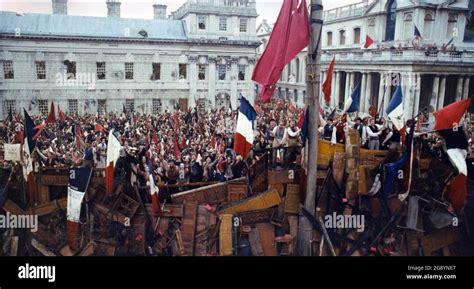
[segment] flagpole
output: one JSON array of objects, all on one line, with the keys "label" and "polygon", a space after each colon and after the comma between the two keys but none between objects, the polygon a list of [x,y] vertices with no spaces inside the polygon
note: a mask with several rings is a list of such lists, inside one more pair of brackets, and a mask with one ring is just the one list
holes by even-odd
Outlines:
[{"label": "flagpole", "polygon": [[[305,103],[308,107],[309,120],[308,143],[307,183],[306,196],[304,203],[304,207],[310,214],[315,215],[315,209],[317,186],[317,172],[318,130],[317,121],[319,117],[320,82],[321,40],[323,20],[323,8],[321,0],[311,0],[310,11],[310,37],[306,67],[306,79],[307,91]],[[298,251],[300,256],[310,256],[311,250],[310,246],[313,234],[313,228],[309,220],[305,217],[301,216],[299,221],[298,236]]]}]

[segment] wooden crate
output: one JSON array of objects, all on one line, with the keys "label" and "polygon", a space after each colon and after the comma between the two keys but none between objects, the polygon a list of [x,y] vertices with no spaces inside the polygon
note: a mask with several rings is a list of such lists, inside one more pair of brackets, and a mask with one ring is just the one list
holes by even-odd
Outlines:
[{"label": "wooden crate", "polygon": [[295,184],[288,184],[287,187],[287,192],[285,202],[285,213],[288,214],[292,214],[296,215],[299,214],[300,200],[300,195],[299,197],[300,186]]},{"label": "wooden crate", "polygon": [[216,204],[227,201],[228,197],[227,190],[227,183],[221,183],[199,188],[176,194],[172,195],[173,204],[182,204],[186,201],[195,201],[199,205],[212,204]]},{"label": "wooden crate", "polygon": [[233,215],[231,214],[225,214],[220,217],[221,221],[219,231],[219,255],[222,256],[232,256],[233,254],[232,228],[232,221]]},{"label": "wooden crate", "polygon": [[225,208],[218,213],[221,214],[235,214],[235,213],[251,211],[266,209],[271,207],[276,206],[281,203],[281,198],[277,190],[271,189],[263,193],[250,198],[239,202],[235,204]]},{"label": "wooden crate", "polygon": [[237,213],[236,216],[240,218],[242,227],[244,225],[248,225],[253,226],[257,223],[268,223],[271,221],[271,217],[272,217],[276,210],[276,208],[270,208],[268,209],[252,211]]},{"label": "wooden crate", "polygon": [[272,185],[280,184],[299,183],[300,171],[301,170],[271,170],[269,171],[268,172],[268,182],[269,186]]},{"label": "wooden crate", "polygon": [[256,228],[263,251],[264,256],[276,256],[277,254],[276,248],[275,237],[274,227],[272,224],[264,223],[258,223],[257,225],[256,223]]},{"label": "wooden crate", "polygon": [[230,183],[232,184],[228,184],[227,191],[228,189],[228,202],[229,204],[233,204],[239,201],[247,198],[248,194],[248,185],[245,183],[234,183],[236,184]]},{"label": "wooden crate", "polygon": [[182,232],[183,244],[186,256],[194,256],[194,238],[196,229],[197,211],[198,206],[196,202],[186,202],[184,206],[184,214],[183,221],[181,227]]}]

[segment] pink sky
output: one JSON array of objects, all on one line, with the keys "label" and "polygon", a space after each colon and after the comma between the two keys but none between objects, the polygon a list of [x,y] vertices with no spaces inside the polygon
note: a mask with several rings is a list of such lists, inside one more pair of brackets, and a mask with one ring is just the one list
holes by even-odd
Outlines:
[{"label": "pink sky", "polygon": [[[153,13],[152,4],[158,3],[168,5],[168,14],[181,6],[187,0],[142,0],[138,1],[124,0],[119,0],[122,2],[121,9],[121,16],[124,18],[153,18]],[[12,11],[24,13],[51,13],[51,0],[32,0],[28,1],[8,0],[0,0],[0,10],[8,11]],[[106,16],[107,12],[105,0],[69,0],[68,11],[70,15]],[[256,0],[257,4],[257,10],[260,16],[258,22],[262,19],[268,19],[271,24],[275,21],[280,7],[283,0]],[[325,10],[354,3],[361,2],[361,0],[323,0]]]}]

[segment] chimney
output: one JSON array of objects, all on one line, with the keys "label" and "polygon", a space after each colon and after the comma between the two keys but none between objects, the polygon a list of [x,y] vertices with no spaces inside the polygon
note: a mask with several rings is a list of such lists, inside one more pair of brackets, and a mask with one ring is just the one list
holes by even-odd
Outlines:
[{"label": "chimney", "polygon": [[166,19],[167,14],[166,16],[167,5],[158,4],[154,4],[153,6],[154,12],[154,19]]},{"label": "chimney", "polygon": [[54,14],[58,14],[67,15],[67,0],[52,0],[52,13]]},{"label": "chimney", "polygon": [[106,1],[108,12],[108,17],[116,17],[120,18],[120,7],[121,3],[116,0],[108,0]]}]

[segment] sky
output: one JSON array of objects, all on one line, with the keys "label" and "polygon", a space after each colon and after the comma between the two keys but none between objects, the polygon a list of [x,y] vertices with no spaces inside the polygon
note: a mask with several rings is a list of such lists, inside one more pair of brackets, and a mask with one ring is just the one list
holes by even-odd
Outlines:
[{"label": "sky", "polygon": [[[121,4],[121,17],[126,18],[136,18],[153,19],[153,11],[152,4],[158,3],[168,5],[167,13],[174,11],[180,7],[187,0],[141,0],[137,1],[125,0],[120,0]],[[28,1],[22,0],[0,0],[0,10],[5,11],[13,11],[23,13],[51,13],[51,0],[32,0]],[[107,12],[105,0],[68,0],[68,14],[72,15],[95,16],[106,16]],[[257,10],[259,17],[256,23],[260,23],[262,19],[267,19],[269,23],[274,23],[276,19],[283,0],[256,0],[257,4]],[[323,0],[324,10],[355,3],[361,2],[361,0]]]}]

